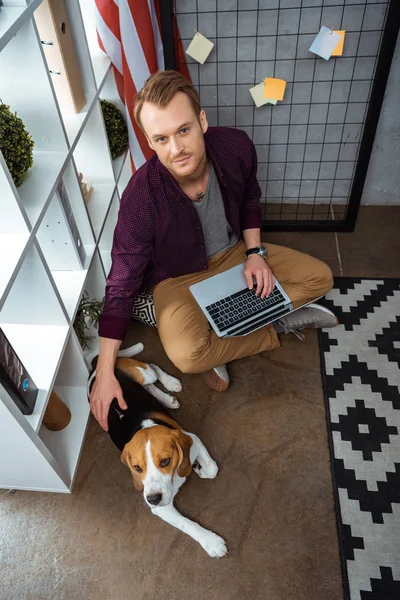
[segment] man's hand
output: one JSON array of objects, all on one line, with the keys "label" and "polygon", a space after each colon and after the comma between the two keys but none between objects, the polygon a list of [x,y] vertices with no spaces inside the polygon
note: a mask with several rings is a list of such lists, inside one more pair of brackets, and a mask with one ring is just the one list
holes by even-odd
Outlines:
[{"label": "man's hand", "polygon": [[94,416],[105,431],[108,431],[108,415],[110,406],[114,398],[116,397],[120,408],[123,410],[127,409],[127,405],[124,400],[121,388],[119,383],[113,372],[103,373],[101,371],[96,373],[96,377],[90,396],[90,407]]},{"label": "man's hand", "polygon": [[262,256],[255,254],[251,254],[247,259],[245,266],[245,271],[244,271],[248,286],[250,290],[254,288],[253,277],[257,280],[256,296],[261,294],[261,298],[264,298],[270,295],[274,287],[274,278],[271,270]]}]

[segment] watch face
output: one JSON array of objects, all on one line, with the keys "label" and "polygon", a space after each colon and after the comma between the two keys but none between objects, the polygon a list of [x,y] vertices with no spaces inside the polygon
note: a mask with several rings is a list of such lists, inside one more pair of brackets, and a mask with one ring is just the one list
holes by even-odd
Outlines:
[{"label": "watch face", "polygon": [[264,247],[260,247],[259,252],[260,255],[265,258],[267,254],[266,249]]}]

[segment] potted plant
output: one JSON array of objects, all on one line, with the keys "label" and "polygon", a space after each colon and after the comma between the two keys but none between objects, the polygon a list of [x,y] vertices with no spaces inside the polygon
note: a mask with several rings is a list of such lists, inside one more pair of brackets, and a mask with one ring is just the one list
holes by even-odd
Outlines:
[{"label": "potted plant", "polygon": [[33,165],[33,149],[34,143],[30,135],[25,128],[23,121],[14,113],[12,113],[9,106],[0,101],[0,148],[15,185],[19,187],[26,178],[28,170]]},{"label": "potted plant", "polygon": [[123,116],[120,110],[112,103],[106,100],[101,100],[101,106],[104,120],[112,158],[115,159],[126,151],[128,147],[128,130]]},{"label": "potted plant", "polygon": [[80,301],[73,326],[83,351],[89,347],[90,342],[94,340],[95,336],[91,335],[90,332],[91,328],[97,326],[99,318],[102,312],[103,308],[104,299],[100,301],[90,298],[88,292],[85,290]]}]

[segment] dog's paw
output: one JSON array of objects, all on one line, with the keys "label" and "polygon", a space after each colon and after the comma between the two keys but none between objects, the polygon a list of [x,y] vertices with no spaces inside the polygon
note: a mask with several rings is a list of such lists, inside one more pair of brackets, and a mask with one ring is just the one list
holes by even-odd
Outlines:
[{"label": "dog's paw", "polygon": [[164,403],[168,408],[173,409],[178,409],[180,406],[180,404],[176,397],[166,394],[165,397],[165,401]]},{"label": "dog's paw", "polygon": [[215,478],[218,472],[218,466],[216,462],[211,459],[205,463],[204,461],[200,463],[197,459],[193,464],[193,469],[197,474],[200,478],[204,478],[213,479]]},{"label": "dog's paw", "polygon": [[182,391],[182,385],[180,381],[176,378],[165,374],[160,380],[163,386],[169,391],[175,392],[179,392]]},{"label": "dog's paw", "polygon": [[227,555],[228,551],[226,543],[223,538],[211,531],[206,530],[199,541],[200,544],[210,557],[217,558],[221,558]]}]

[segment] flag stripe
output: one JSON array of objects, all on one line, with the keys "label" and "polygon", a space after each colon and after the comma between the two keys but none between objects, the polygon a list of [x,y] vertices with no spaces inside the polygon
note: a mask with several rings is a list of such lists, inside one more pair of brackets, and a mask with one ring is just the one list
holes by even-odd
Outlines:
[{"label": "flag stripe", "polygon": [[143,49],[149,72],[155,72],[157,69],[157,62],[154,42],[154,38],[151,18],[147,2],[142,0],[139,4],[136,0],[127,0],[132,15],[137,37]]},{"label": "flag stripe", "polygon": [[[111,59],[118,93],[125,105],[127,126],[129,135],[130,157],[132,169],[136,169],[152,156],[153,152],[149,147],[145,136],[135,121],[133,113],[133,102],[138,90],[142,89],[146,80],[152,73],[165,68],[160,19],[160,9],[159,2],[164,0],[95,0],[96,8],[96,22],[99,46]],[[179,57],[179,70],[190,79],[182,48],[180,48]]]},{"label": "flag stripe", "polygon": [[148,67],[146,58],[138,36],[133,18],[127,0],[120,0],[120,17],[121,39],[129,71],[136,89],[141,89],[150,74]]},{"label": "flag stripe", "polygon": [[148,4],[149,12],[151,17],[154,39],[158,70],[165,70],[164,56],[163,45],[160,30],[159,22],[158,17],[154,3],[152,0],[148,0]]},{"label": "flag stripe", "polygon": [[108,28],[119,41],[120,39],[120,35],[119,18],[118,7],[115,3],[108,0],[95,0],[97,11],[101,15],[102,19]]},{"label": "flag stripe", "polygon": [[102,44],[106,53],[110,58],[115,67],[122,73],[121,49],[121,45],[118,39],[107,25],[104,20],[96,5],[96,26],[98,34],[101,38]]}]

